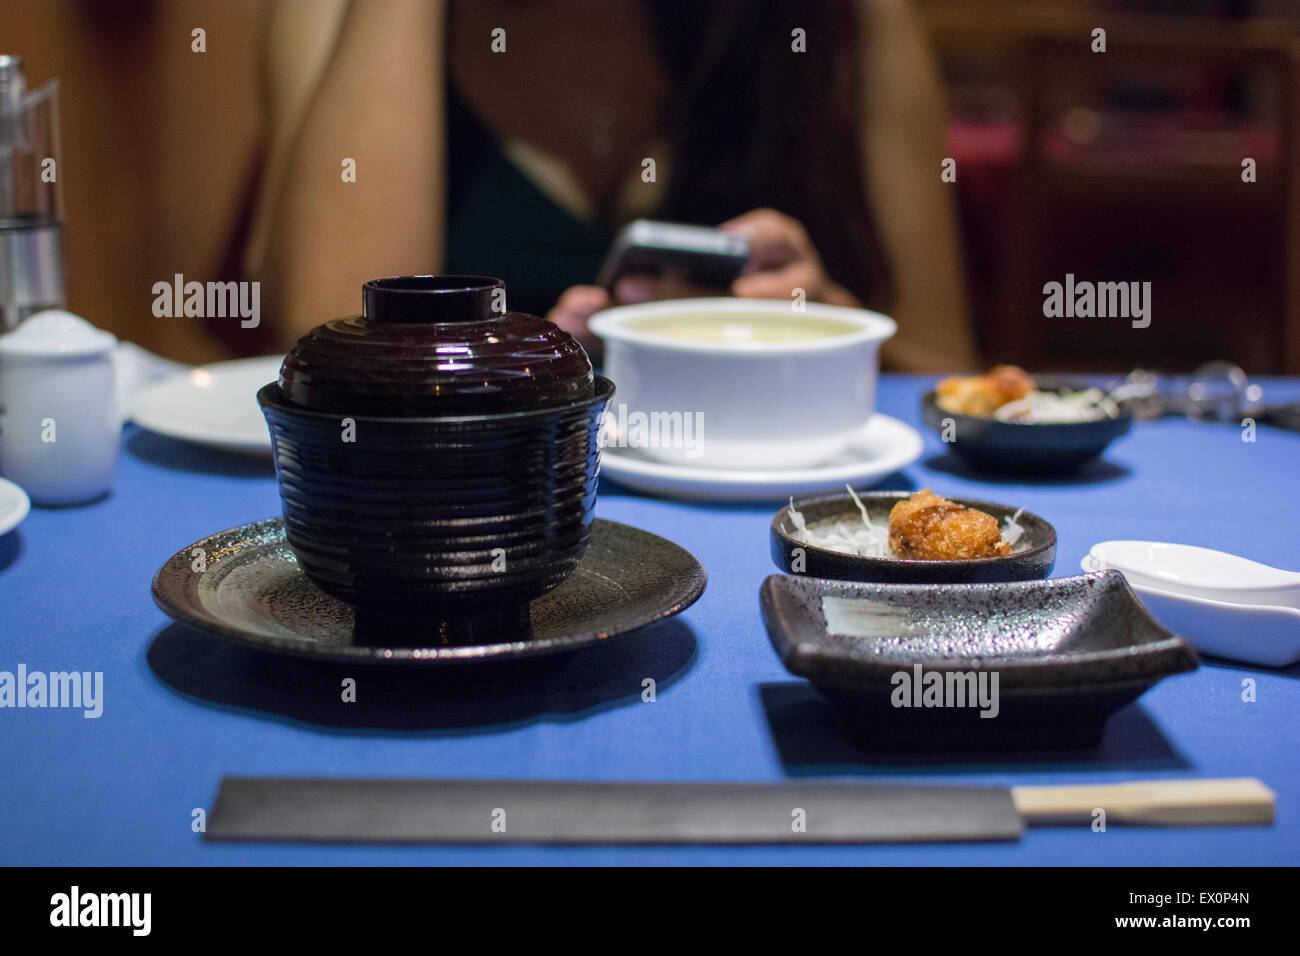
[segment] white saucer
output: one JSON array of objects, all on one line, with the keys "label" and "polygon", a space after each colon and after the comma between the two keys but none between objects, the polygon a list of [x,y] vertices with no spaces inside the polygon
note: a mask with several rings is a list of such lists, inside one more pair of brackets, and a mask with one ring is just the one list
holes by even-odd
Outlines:
[{"label": "white saucer", "polygon": [[265,356],[218,363],[189,370],[138,392],[133,403],[131,416],[138,425],[156,433],[229,451],[270,454],[271,448],[269,433],[255,396],[260,387],[277,380],[283,356]]},{"label": "white saucer", "polygon": [[753,501],[783,500],[791,496],[842,489],[846,483],[858,488],[869,487],[918,459],[923,451],[922,437],[914,428],[892,417],[876,413],[856,434],[847,448],[831,460],[814,467],[796,469],[746,470],[717,470],[655,461],[634,448],[605,447],[601,453],[601,473],[635,490],[677,498]]},{"label": "white saucer", "polygon": [[22,488],[10,481],[0,478],[0,535],[8,532],[21,523],[30,511],[30,500]]}]

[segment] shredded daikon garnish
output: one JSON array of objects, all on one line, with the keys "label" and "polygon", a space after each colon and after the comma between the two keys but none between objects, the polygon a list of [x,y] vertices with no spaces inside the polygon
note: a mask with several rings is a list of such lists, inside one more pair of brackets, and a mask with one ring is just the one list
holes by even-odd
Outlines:
[{"label": "shredded daikon garnish", "polygon": [[1023,398],[1003,404],[994,411],[994,417],[1002,421],[1037,424],[1083,422],[1115,417],[1119,414],[1119,409],[1115,402],[1096,387],[1078,391],[1033,391]]},{"label": "shredded daikon garnish", "polygon": [[1024,527],[1019,524],[1018,520],[1023,513],[1024,508],[1019,508],[1012,517],[1003,519],[1004,525],[1002,536],[1004,541],[1011,546],[1013,551],[1016,550],[1016,545],[1025,532]]},{"label": "shredded daikon garnish", "polygon": [[794,505],[792,495],[789,500],[789,508],[791,521],[795,531],[802,534],[806,534],[808,530],[805,520],[801,512],[798,511]]},{"label": "shredded daikon garnish", "polygon": [[798,537],[805,543],[815,547],[868,557],[890,557],[888,524],[880,524],[872,521],[864,504],[850,486],[845,486],[860,513],[861,525],[853,524],[840,519],[827,519],[809,527],[804,516],[795,508],[792,497],[790,503],[791,522]]}]

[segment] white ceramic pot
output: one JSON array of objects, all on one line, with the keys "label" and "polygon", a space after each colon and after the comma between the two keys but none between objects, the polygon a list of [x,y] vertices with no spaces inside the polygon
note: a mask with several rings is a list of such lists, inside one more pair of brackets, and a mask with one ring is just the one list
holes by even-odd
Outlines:
[{"label": "white ceramic pot", "polygon": [[110,489],[119,453],[121,424],[116,397],[113,353],[117,338],[68,313],[52,310],[32,316],[0,338],[0,474],[22,487],[36,504],[58,505],[81,503],[100,497]]},{"label": "white ceramic pot", "polygon": [[[833,457],[874,412],[880,345],[897,330],[893,319],[871,311],[814,304],[796,312],[790,303],[777,300],[707,298],[664,301],[612,308],[592,316],[591,329],[605,344],[605,372],[618,387],[601,437],[606,446],[631,446],[660,461],[713,468],[746,469],[812,466]],[[782,341],[763,341],[763,334],[807,331],[815,335]],[[708,335],[686,339],[677,333],[707,326]]]}]

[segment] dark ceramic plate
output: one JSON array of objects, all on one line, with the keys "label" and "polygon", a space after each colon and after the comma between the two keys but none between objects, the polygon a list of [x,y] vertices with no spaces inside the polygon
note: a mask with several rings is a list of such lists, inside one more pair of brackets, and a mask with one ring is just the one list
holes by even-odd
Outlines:
[{"label": "dark ceramic plate", "polygon": [[[1003,474],[1034,475],[1066,475],[1100,456],[1110,443],[1130,430],[1133,420],[1131,414],[1079,423],[1035,424],[1004,422],[993,418],[956,414],[937,407],[934,390],[923,396],[922,416],[927,427],[943,436],[948,418],[952,420],[951,439],[945,446],[977,469]],[[1043,389],[1086,387],[1086,383],[1044,379]]]},{"label": "dark ceramic plate", "polygon": [[[1018,522],[1024,529],[1025,548],[1002,557],[940,561],[864,557],[806,545],[795,536],[788,505],[777,513],[772,522],[770,535],[772,559],[783,570],[816,578],[887,583],[974,583],[1041,579],[1049,576],[1054,566],[1057,539],[1053,526],[1039,516],[1023,511]],[[843,519],[849,522],[861,521],[857,507],[848,494],[829,494],[796,499],[794,504],[810,526],[828,519]],[[889,512],[897,502],[910,496],[911,492],[866,492],[859,495],[872,521],[888,525]],[[950,498],[954,502],[990,513],[1000,521],[1015,514],[1018,508],[966,498]]]},{"label": "dark ceramic plate", "polygon": [[[1107,571],[1045,581],[960,585],[895,585],[840,582],[792,576],[769,576],[761,587],[761,610],[774,648],[789,672],[805,678],[847,715],[856,734],[872,746],[890,750],[956,746],[992,749],[1090,747],[1100,742],[1106,720],[1165,676],[1195,669],[1198,660],[1191,646],[1159,625],[1143,608],[1120,573]],[[831,616],[851,619],[854,636],[829,633],[823,598],[832,598]],[[957,687],[978,692],[982,681],[989,706],[958,706]],[[923,690],[938,678],[949,695],[927,701]],[[921,686],[920,707],[913,686]]]},{"label": "dark ceramic plate", "polygon": [[[355,636],[353,609],[316,588],[305,575],[285,540],[281,518],[247,524],[198,541],[172,556],[156,573],[151,590],[159,607],[176,620],[259,649],[314,658],[417,664],[441,664],[520,658],[577,650],[680,613],[700,596],[706,585],[706,572],[690,553],[663,538],[619,523],[594,519],[588,548],[576,568],[562,584],[531,603],[531,632],[504,634],[491,643],[442,645],[431,639],[428,646],[402,646],[401,635],[388,634],[387,645]],[[202,549],[206,565],[201,574],[194,570],[195,549]]]}]

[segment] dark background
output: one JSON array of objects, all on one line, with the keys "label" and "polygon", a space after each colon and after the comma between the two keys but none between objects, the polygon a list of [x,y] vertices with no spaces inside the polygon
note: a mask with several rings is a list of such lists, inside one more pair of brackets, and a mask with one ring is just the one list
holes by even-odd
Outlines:
[{"label": "dark background", "polygon": [[[1273,0],[915,0],[943,62],[950,100],[949,154],[957,160],[960,213],[973,314],[985,361],[1014,361],[1034,369],[1121,369],[1139,366],[1183,372],[1206,360],[1228,357],[1254,374],[1300,371],[1300,202],[1297,198],[1297,99],[1300,92],[1300,2]],[[221,358],[211,343],[184,323],[153,321],[151,285],[178,272],[205,279],[227,273],[259,141],[257,42],[266,0],[53,0],[0,5],[0,48],[23,56],[30,87],[60,78],[70,308],[102,327],[167,356],[192,362]],[[1042,285],[1071,273],[1091,281],[1151,281],[1153,325],[1137,336],[1123,320],[1082,319],[1041,322]],[[196,25],[207,30],[207,54],[191,54],[188,35]],[[1097,25],[1107,29],[1107,53],[1089,52],[1090,32]],[[1257,160],[1257,183],[1241,182],[1241,160]]]}]

